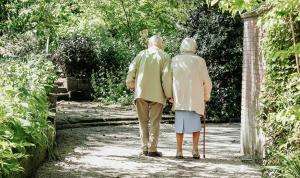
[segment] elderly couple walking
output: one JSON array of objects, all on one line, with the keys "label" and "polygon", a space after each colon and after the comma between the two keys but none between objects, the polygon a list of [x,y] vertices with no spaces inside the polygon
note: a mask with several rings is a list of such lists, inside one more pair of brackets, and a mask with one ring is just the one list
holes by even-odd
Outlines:
[{"label": "elderly couple walking", "polygon": [[197,46],[195,41],[191,38],[186,38],[183,40],[180,48],[181,54],[178,55],[171,59],[163,50],[163,41],[161,37],[154,35],[149,40],[148,49],[141,51],[134,59],[130,65],[126,81],[127,87],[134,92],[135,103],[138,115],[142,148],[141,154],[146,156],[157,157],[161,157],[162,153],[157,151],[158,140],[163,108],[167,100],[173,104],[173,109],[175,112],[175,127],[177,143],[177,151],[176,158],[183,159],[182,146],[184,133],[193,133],[193,146],[192,157],[199,160],[200,156],[198,149],[198,145],[201,127],[201,122],[200,118],[204,116],[205,102],[209,100],[212,86],[206,65],[205,60],[195,54]]}]

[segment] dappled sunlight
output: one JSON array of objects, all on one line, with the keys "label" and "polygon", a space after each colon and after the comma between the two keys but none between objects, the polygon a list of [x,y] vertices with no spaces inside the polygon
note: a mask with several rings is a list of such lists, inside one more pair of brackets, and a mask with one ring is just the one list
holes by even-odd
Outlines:
[{"label": "dappled sunlight", "polygon": [[[218,176],[243,176],[260,177],[260,172],[256,167],[242,163],[239,159],[239,124],[209,124],[208,127],[206,159],[195,160],[191,158],[191,135],[186,135],[184,139],[184,153],[185,159],[181,160],[175,159],[176,147],[176,140],[173,125],[167,124],[161,124],[161,135],[159,143],[159,149],[163,154],[163,158],[152,158],[143,156],[139,157],[139,149],[140,145],[138,125],[117,126],[69,129],[58,131],[59,141],[57,150],[61,157],[60,161],[49,162],[45,163],[38,171],[37,177],[57,176],[68,177],[81,177],[79,176],[90,177],[108,176],[117,177],[131,177],[136,176],[140,177],[157,176],[211,176],[212,174]],[[202,152],[202,145],[199,147]]]},{"label": "dappled sunlight", "polygon": [[[76,178],[81,177],[270,177],[300,177],[299,111],[300,59],[300,0],[223,0],[189,1],[161,0],[157,1],[143,0],[95,0],[83,1],[65,0],[17,1],[3,0],[0,4],[0,124],[0,177]],[[196,112],[210,122],[230,124],[208,124],[206,138],[201,131],[199,150],[202,157],[203,146],[202,139],[206,140],[206,159],[196,160],[192,158],[192,135],[184,135],[183,160],[175,160],[176,148],[176,139],[174,125],[174,113],[170,109],[175,110]],[[141,143],[139,129],[143,134],[142,138],[148,137],[146,126],[138,123],[151,118],[151,146],[147,150],[156,150],[157,124],[162,122],[158,148],[163,154],[162,158],[139,157]],[[139,111],[139,120],[134,105],[134,99],[144,100],[148,103],[142,106],[145,112]],[[178,122],[188,133],[190,125],[199,126],[199,123],[187,124]],[[163,109],[156,103],[167,104]],[[157,119],[163,111],[162,121]],[[194,157],[199,157],[194,147]],[[237,124],[230,122],[242,122]]]},{"label": "dappled sunlight", "polygon": [[[213,175],[220,176],[243,176],[260,177],[260,170],[253,165],[248,165],[241,162],[239,153],[240,147],[239,143],[240,137],[240,124],[208,124],[206,138],[207,142],[206,147],[206,159],[197,160],[191,159],[192,142],[192,138],[190,134],[184,136],[184,148],[183,153],[186,159],[180,160],[175,159],[176,149],[176,141],[174,129],[174,125],[168,124],[161,124],[161,132],[159,140],[159,149],[163,154],[162,158],[139,157],[140,145],[138,125],[108,126],[59,130],[57,140],[58,143],[57,150],[60,156],[60,160],[46,163],[38,170],[38,177],[56,176],[67,177],[131,177],[136,176],[140,177],[157,176],[209,176]],[[67,116],[64,121],[70,123],[89,120],[91,121],[103,118],[108,121],[112,120],[132,117],[136,119],[136,114],[132,107],[127,108],[123,108],[107,106],[101,106],[96,103],[61,102],[58,109],[62,116]],[[202,153],[202,145],[199,146],[200,153]],[[200,138],[203,139],[202,132]]]}]

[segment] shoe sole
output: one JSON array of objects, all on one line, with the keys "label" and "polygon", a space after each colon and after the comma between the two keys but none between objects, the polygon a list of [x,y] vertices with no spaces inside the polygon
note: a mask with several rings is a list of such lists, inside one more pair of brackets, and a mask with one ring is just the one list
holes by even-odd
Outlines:
[{"label": "shoe sole", "polygon": [[177,156],[174,158],[179,159],[184,159],[184,157],[182,156]]}]

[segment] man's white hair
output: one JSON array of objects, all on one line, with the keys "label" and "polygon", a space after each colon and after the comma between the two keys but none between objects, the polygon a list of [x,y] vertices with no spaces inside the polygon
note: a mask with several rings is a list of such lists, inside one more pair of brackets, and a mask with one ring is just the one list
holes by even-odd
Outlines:
[{"label": "man's white hair", "polygon": [[197,45],[195,39],[191,38],[186,38],[182,41],[181,45],[180,50],[182,53],[185,52],[191,52],[195,53],[197,49]]},{"label": "man's white hair", "polygon": [[151,37],[150,37],[148,41],[148,45],[149,47],[154,46],[155,46],[161,49],[163,48],[163,40],[160,36],[156,35],[155,35]]}]

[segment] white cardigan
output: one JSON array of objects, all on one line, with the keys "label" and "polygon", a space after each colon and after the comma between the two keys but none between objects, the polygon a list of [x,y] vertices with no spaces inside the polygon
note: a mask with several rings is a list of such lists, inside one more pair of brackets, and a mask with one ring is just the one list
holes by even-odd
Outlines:
[{"label": "white cardigan", "polygon": [[176,56],[172,59],[173,81],[173,89],[174,101],[173,110],[181,110],[194,111],[200,115],[204,115],[205,106],[205,102],[209,101],[212,87],[211,80],[209,76],[206,64],[204,59],[196,55],[191,52],[186,52]]}]

